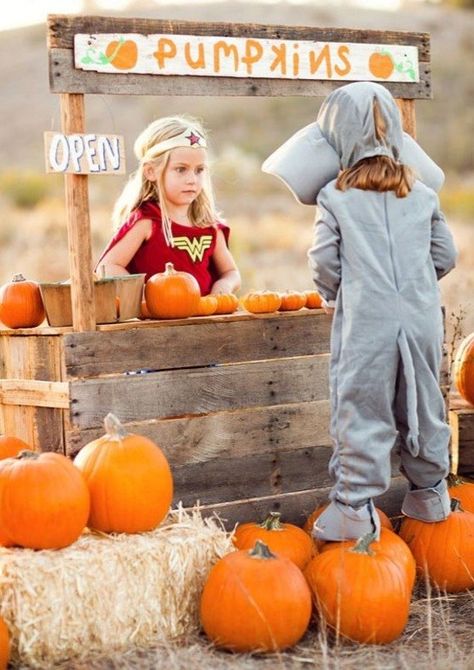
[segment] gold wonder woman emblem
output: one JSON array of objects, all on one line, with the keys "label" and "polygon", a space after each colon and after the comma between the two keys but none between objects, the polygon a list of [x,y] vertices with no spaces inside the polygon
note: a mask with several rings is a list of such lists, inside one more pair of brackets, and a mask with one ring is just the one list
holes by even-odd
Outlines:
[{"label": "gold wonder woman emblem", "polygon": [[210,235],[204,235],[199,238],[195,238],[191,239],[187,237],[173,237],[174,246],[181,250],[186,251],[194,262],[197,260],[202,261],[204,252],[211,247],[213,237]]}]

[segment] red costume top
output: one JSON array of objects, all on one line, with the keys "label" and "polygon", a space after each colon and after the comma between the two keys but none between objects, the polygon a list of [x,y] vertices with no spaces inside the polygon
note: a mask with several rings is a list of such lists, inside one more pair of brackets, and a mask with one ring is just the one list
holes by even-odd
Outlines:
[{"label": "red costume top", "polygon": [[172,222],[171,229],[175,247],[167,246],[162,227],[161,211],[157,203],[151,200],[145,202],[138,208],[133,211],[126,222],[120,228],[101,255],[99,262],[104,256],[118,241],[122,239],[137,221],[144,219],[150,219],[152,223],[152,232],[150,238],[144,241],[125,269],[131,274],[146,273],[145,281],[154,274],[163,272],[167,262],[172,262],[176,270],[188,272],[194,276],[199,284],[202,295],[207,295],[210,291],[214,282],[219,278],[212,259],[216,244],[218,230],[222,230],[227,244],[230,231],[226,224],[218,223],[205,227],[187,226]]}]

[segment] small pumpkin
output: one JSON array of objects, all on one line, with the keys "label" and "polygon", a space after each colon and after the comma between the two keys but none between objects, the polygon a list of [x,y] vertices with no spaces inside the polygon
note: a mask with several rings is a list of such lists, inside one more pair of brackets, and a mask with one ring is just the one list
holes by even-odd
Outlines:
[{"label": "small pumpkin", "polygon": [[448,490],[450,497],[459,500],[461,508],[465,511],[474,513],[474,483],[470,482],[459,476],[452,474],[448,475]]},{"label": "small pumpkin", "polygon": [[238,309],[239,303],[239,299],[234,294],[230,293],[225,293],[221,294],[214,294],[217,299],[217,307],[214,314],[227,314],[234,313]]},{"label": "small pumpkin", "polygon": [[409,576],[404,568],[399,565],[379,547],[374,547],[375,534],[368,534],[357,541],[355,545],[321,553],[314,558],[305,569],[304,573],[312,591],[315,604],[320,615],[327,625],[339,635],[350,640],[366,644],[387,644],[399,637],[407,624],[412,589]]},{"label": "small pumpkin", "polygon": [[77,539],[85,527],[89,513],[90,501],[87,486],[82,475],[69,459],[59,453],[23,451],[16,457],[0,460],[0,546],[18,546],[34,549],[54,549],[66,547]]},{"label": "small pumpkin", "polygon": [[4,620],[0,616],[0,670],[6,670],[10,656],[10,638],[9,631]]},{"label": "small pumpkin", "polygon": [[304,293],[306,300],[305,307],[309,309],[317,309],[322,307],[322,299],[320,295],[316,291],[312,290],[304,291]]},{"label": "small pumpkin", "polygon": [[305,306],[306,300],[306,296],[300,292],[288,290],[284,293],[280,293],[281,303],[277,311],[296,311],[300,309]]},{"label": "small pumpkin", "polygon": [[400,535],[407,544],[414,555],[419,574],[429,578],[430,582],[443,591],[454,593],[473,588],[474,584],[474,514],[470,512],[464,512],[461,508],[458,500],[452,498],[451,507],[452,511],[445,520],[433,523],[429,523],[406,517],[402,522],[400,530]]},{"label": "small pumpkin", "polygon": [[203,630],[216,646],[239,652],[268,652],[281,650],[296,644],[304,634],[308,626],[311,613],[311,593],[303,575],[297,566],[287,558],[273,553],[258,539],[253,549],[233,552],[220,559],[211,570],[203,589],[200,605],[200,617]]},{"label": "small pumpkin", "polygon": [[474,333],[472,333],[463,339],[459,346],[454,359],[453,374],[454,380],[458,391],[462,398],[474,406]]},{"label": "small pumpkin", "polygon": [[7,458],[12,458],[16,456],[23,450],[31,450],[31,446],[19,438],[12,436],[4,435],[0,437],[0,460]]},{"label": "small pumpkin", "polygon": [[235,531],[233,542],[238,549],[249,549],[253,547],[257,539],[267,545],[272,552],[290,559],[301,569],[309,562],[313,553],[313,544],[310,537],[300,527],[287,523],[282,523],[280,519],[281,514],[277,512],[270,512],[266,519],[261,523],[251,523],[239,524]]},{"label": "small pumpkin", "polygon": [[26,280],[22,274],[15,274],[10,282],[3,285],[0,289],[0,321],[10,328],[26,328],[35,327],[42,323],[45,317],[44,307],[39,284],[30,280]]},{"label": "small pumpkin", "polygon": [[216,312],[218,304],[218,297],[215,295],[208,294],[210,295],[202,296],[200,299],[197,310],[194,316],[208,316],[213,314]]},{"label": "small pumpkin", "polygon": [[81,449],[75,458],[74,463],[82,472],[89,489],[91,500],[90,513],[87,525],[91,528],[105,532],[114,532],[137,533],[152,530],[157,527],[166,516],[173,497],[173,479],[168,462],[161,449],[152,441],[144,436],[128,433],[114,414],[108,414],[104,420],[106,435],[89,443]]},{"label": "small pumpkin", "polygon": [[157,273],[150,277],[145,285],[145,298],[148,309],[153,318],[164,319],[185,318],[195,314],[201,297],[199,285],[194,276],[189,273],[175,270],[172,263],[166,263],[166,270],[162,273]]},{"label": "small pumpkin", "polygon": [[276,312],[279,308],[281,304],[281,297],[278,292],[270,291],[251,291],[242,298],[242,305],[249,313],[269,313]]}]

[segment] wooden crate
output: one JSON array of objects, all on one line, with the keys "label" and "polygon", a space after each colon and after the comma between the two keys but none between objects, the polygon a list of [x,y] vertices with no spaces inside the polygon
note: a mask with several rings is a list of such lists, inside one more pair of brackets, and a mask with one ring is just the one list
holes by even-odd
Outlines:
[{"label": "wooden crate", "polygon": [[[1,331],[4,368],[1,396],[5,432],[15,434],[40,449],[59,451],[72,456],[85,444],[103,434],[103,417],[111,410],[133,431],[148,436],[162,446],[172,466],[176,491],[175,500],[190,506],[199,501],[210,512],[215,509],[232,524],[237,519],[261,517],[268,509],[281,510],[286,517],[301,522],[320,500],[325,499],[330,485],[327,469],[330,454],[328,373],[330,320],[321,310],[305,311],[267,315],[239,314],[168,321],[133,322],[99,326],[96,331],[77,333],[68,328]],[[388,496],[390,511],[395,511],[399,498],[396,485]]]},{"label": "wooden crate", "polygon": [[455,473],[464,476],[474,478],[474,407],[461,398],[458,394],[453,394],[450,398],[449,420],[452,430],[451,453],[451,470]]}]

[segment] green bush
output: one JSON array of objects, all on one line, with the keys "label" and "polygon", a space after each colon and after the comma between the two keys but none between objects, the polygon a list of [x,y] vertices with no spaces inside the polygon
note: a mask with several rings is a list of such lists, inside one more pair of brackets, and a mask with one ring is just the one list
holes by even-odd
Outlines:
[{"label": "green bush", "polygon": [[13,170],[0,173],[0,193],[18,208],[27,209],[33,209],[51,194],[54,185],[49,176],[29,171]]}]

